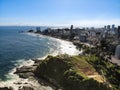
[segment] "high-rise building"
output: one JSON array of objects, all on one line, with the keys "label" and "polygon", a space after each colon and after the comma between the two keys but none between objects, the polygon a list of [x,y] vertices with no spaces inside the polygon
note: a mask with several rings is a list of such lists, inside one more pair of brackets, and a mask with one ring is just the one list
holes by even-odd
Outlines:
[{"label": "high-rise building", "polygon": [[104,28],[105,31],[107,29],[105,25]]},{"label": "high-rise building", "polygon": [[112,27],[112,31],[115,31],[115,25],[113,23]]},{"label": "high-rise building", "polygon": [[120,26],[118,26],[117,33],[118,38],[120,38]]},{"label": "high-rise building", "polygon": [[74,33],[73,32],[73,25],[71,25],[70,30],[70,34]]},{"label": "high-rise building", "polygon": [[41,33],[41,28],[40,27],[36,27],[36,33]]},{"label": "high-rise building", "polygon": [[110,30],[110,25],[107,25],[107,30]]},{"label": "high-rise building", "polygon": [[73,29],[73,25],[71,25],[70,29],[72,30]]},{"label": "high-rise building", "polygon": [[70,40],[74,39],[73,38],[73,25],[71,25],[70,30]]},{"label": "high-rise building", "polygon": [[40,27],[36,27],[36,30],[41,30],[41,28]]}]

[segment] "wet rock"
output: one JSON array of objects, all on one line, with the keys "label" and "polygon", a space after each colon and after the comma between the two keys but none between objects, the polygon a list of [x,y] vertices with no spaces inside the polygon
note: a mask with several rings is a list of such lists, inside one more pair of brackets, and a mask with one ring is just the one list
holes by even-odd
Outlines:
[{"label": "wet rock", "polygon": [[28,84],[26,81],[24,84]]},{"label": "wet rock", "polygon": [[33,87],[25,86],[21,87],[23,88],[19,88],[19,90],[34,90],[34,88]]},{"label": "wet rock", "polygon": [[32,64],[34,65],[32,66],[36,68],[38,65],[39,67],[39,63],[34,63],[36,64]]},{"label": "wet rock", "polygon": [[15,73],[24,73],[29,72],[33,72],[34,70],[32,67],[24,66],[20,68],[17,68]]},{"label": "wet rock", "polygon": [[15,90],[11,87],[0,87],[0,90]]},{"label": "wet rock", "polygon": [[20,78],[24,78],[24,79],[28,78],[35,75],[33,74],[35,73],[33,73],[36,67],[32,66],[22,66],[24,67],[17,68],[15,74],[17,74]]},{"label": "wet rock", "polygon": [[42,62],[42,60],[34,59],[33,62],[34,60],[34,64],[38,64]]},{"label": "wet rock", "polygon": [[20,78],[24,78],[24,79],[28,78],[32,76],[33,76],[35,75],[31,72],[26,72],[28,73],[18,73],[18,74]]},{"label": "wet rock", "polygon": [[14,82],[14,84],[15,84],[19,85],[23,83],[19,82]]}]

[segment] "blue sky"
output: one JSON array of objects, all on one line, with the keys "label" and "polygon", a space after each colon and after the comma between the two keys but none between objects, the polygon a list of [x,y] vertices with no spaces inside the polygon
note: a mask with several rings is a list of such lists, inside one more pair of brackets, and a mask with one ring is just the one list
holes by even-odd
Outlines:
[{"label": "blue sky", "polygon": [[101,26],[107,24],[113,24],[120,25],[120,0],[0,0],[0,25],[38,25],[57,26],[67,26],[73,24],[76,26]]}]

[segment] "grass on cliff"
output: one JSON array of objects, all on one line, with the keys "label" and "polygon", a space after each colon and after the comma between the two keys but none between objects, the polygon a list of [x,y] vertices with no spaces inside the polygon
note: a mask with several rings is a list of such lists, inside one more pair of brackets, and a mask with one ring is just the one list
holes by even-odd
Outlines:
[{"label": "grass on cliff", "polygon": [[62,88],[63,86],[63,90],[89,90],[87,89],[92,90],[111,90],[111,89],[102,83],[101,83],[97,81],[92,78],[90,78],[87,76],[92,75],[97,72],[96,71],[92,65],[87,62],[86,57],[82,57],[78,56],[71,57],[67,55],[61,55],[63,56],[59,56],[53,57],[54,56],[49,56],[44,60],[42,61],[35,71],[35,75],[39,78],[43,78],[48,81],[56,85],[56,84],[61,86]]},{"label": "grass on cliff", "polygon": [[74,45],[76,45],[78,49],[83,49],[83,51],[84,55],[88,55],[86,56],[79,56],[85,60],[95,68],[97,72],[103,76],[106,80],[106,82],[104,83],[109,84],[112,86],[113,90],[120,90],[120,66],[114,64],[110,62],[104,58],[106,54],[111,55],[114,51],[114,46],[111,48],[109,48],[109,44],[108,43],[108,48],[107,46],[105,47],[109,49],[106,49],[104,52],[103,48],[100,47],[104,45],[93,47],[91,48],[83,44],[74,42]]},{"label": "grass on cliff", "polygon": [[71,62],[74,66],[74,67],[78,72],[82,72],[83,73],[87,76],[90,75],[94,75],[92,74],[96,73],[96,71],[93,66],[88,63],[85,58],[86,57],[77,56],[71,57],[71,60],[72,58]]},{"label": "grass on cliff", "polygon": [[108,84],[111,84],[113,88],[113,90],[120,90],[120,66],[118,66],[106,60],[100,60],[102,59],[95,57],[97,56],[92,55],[86,59],[96,70],[98,72],[103,75],[106,79]]}]

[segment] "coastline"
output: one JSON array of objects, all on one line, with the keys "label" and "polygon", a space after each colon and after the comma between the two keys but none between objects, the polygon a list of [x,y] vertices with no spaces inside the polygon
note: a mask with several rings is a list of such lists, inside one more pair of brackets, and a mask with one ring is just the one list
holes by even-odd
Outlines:
[{"label": "coastline", "polygon": [[[35,63],[35,60],[42,60],[44,59],[49,55],[56,56],[60,54],[66,54],[73,55],[77,55],[81,52],[78,50],[77,50],[75,45],[73,45],[73,43],[69,41],[64,40],[52,37],[38,34],[32,33],[31,35],[39,37],[48,38],[56,41],[60,43],[59,47],[58,48],[58,49],[51,53],[46,55],[47,56],[45,56],[41,58],[37,58],[34,60],[30,59],[31,60],[24,61],[18,66],[11,70],[9,74],[11,77],[15,77],[14,78],[13,80],[9,80],[5,82],[1,82],[0,84],[0,88],[3,87],[9,87],[14,86],[11,88],[14,88],[14,90],[18,90],[21,86],[21,88],[24,86],[31,87],[32,84],[32,88],[33,86],[35,90],[38,90],[38,88],[41,88],[41,90],[54,90],[55,88],[55,87],[51,85],[48,83],[47,83],[48,85],[46,86],[39,83],[35,78],[36,77],[31,77],[26,79],[20,78],[19,79],[19,75],[15,74],[13,73],[15,73],[17,68],[20,68],[25,66],[29,67],[33,67]],[[29,33],[26,34],[30,35]]]},{"label": "coastline", "polygon": [[[67,54],[72,56],[73,55],[79,55],[79,54],[83,52],[81,50],[80,52],[77,48],[76,50],[76,47],[73,43],[72,41],[62,39],[53,37],[51,36],[44,35],[35,33],[28,33],[26,34],[39,37],[48,38],[49,40],[53,40],[59,43],[58,49],[54,52],[51,54],[50,55],[54,56],[55,54],[55,56],[59,54]],[[72,52],[71,53],[71,51],[72,51]]]}]

